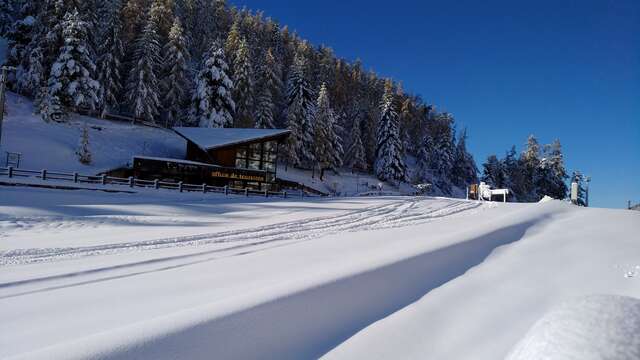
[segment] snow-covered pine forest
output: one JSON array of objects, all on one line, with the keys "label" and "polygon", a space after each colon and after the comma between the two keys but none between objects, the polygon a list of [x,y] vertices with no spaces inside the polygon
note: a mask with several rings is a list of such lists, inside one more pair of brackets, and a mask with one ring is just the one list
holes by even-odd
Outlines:
[{"label": "snow-covered pine forest", "polygon": [[[404,92],[400,83],[367,70],[359,60],[351,62],[338,58],[328,46],[315,47],[284,26],[258,12],[232,7],[222,0],[0,0],[0,35],[8,40],[7,64],[18,68],[9,85],[12,90],[35,100],[36,108],[46,121],[64,121],[68,113],[81,111],[104,115],[110,113],[128,115],[161,126],[288,128],[293,132],[282,154],[287,166],[318,170],[320,174],[341,169],[374,173],[381,180],[397,183],[431,183],[433,193],[451,195],[478,181],[476,163],[466,147],[466,129],[457,133],[454,116],[422,100],[420,96]],[[566,192],[566,177],[559,143],[555,143],[543,152],[530,146],[519,157],[513,149],[496,169],[491,158],[484,167],[484,179],[492,185],[512,187],[520,201],[535,201],[547,194],[563,199]]]}]

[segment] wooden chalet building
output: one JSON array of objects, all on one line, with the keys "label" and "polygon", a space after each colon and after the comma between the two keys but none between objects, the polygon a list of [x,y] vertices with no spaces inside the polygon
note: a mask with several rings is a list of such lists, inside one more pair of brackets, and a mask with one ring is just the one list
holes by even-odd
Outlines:
[{"label": "wooden chalet building", "polygon": [[289,134],[289,130],[271,129],[221,128],[176,127],[172,130],[187,141],[186,159],[172,159],[141,156],[135,156],[133,160],[134,177],[151,180],[155,179],[181,181],[192,184],[206,184],[216,186],[224,186],[275,191],[279,190],[276,177],[278,150]]}]

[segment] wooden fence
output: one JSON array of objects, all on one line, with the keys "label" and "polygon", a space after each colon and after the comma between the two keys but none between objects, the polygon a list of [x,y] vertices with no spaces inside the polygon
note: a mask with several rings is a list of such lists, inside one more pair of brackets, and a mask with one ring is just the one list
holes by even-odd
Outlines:
[{"label": "wooden fence", "polygon": [[83,175],[76,172],[72,173],[45,170],[31,170],[15,168],[11,167],[0,167],[0,176],[4,176],[10,178],[32,178],[44,181],[67,181],[79,184],[116,185],[123,186],[127,186],[131,188],[165,189],[174,190],[181,192],[215,193],[227,195],[257,196],[268,197],[279,197],[286,198],[292,195],[304,198],[306,194],[301,190],[296,194],[289,194],[285,191],[275,192],[264,190],[265,191],[246,188],[235,188],[226,186],[222,187],[211,186],[206,184],[186,184],[182,182],[168,182],[156,180],[144,180],[133,177],[125,178],[114,177],[103,175]]}]

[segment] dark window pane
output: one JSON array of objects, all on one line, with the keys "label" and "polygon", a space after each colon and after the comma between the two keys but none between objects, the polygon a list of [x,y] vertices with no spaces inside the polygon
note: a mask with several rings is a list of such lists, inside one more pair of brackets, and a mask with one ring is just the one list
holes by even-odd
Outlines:
[{"label": "dark window pane", "polygon": [[264,165],[264,170],[269,171],[274,171],[275,169],[275,164],[271,162],[265,162]]},{"label": "dark window pane", "polygon": [[275,143],[274,141],[264,142],[264,148],[265,152],[271,152],[275,151],[276,147],[275,148]]},{"label": "dark window pane", "polygon": [[246,168],[246,159],[236,159],[236,167],[241,168]]},{"label": "dark window pane", "polygon": [[248,164],[248,169],[259,170],[260,168],[260,161],[252,160],[250,160]]}]

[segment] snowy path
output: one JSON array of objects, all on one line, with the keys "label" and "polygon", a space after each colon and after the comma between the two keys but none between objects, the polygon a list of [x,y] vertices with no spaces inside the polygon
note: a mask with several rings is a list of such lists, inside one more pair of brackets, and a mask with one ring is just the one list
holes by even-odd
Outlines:
[{"label": "snowy path", "polygon": [[43,248],[19,249],[0,252],[0,266],[52,261],[99,255],[111,255],[127,252],[159,249],[168,247],[199,246],[211,244],[226,244],[220,250],[237,250],[278,241],[293,240],[306,240],[341,232],[369,230],[415,225],[477,207],[481,204],[465,201],[435,201],[421,206],[421,200],[409,198],[408,200],[398,200],[389,204],[353,211],[343,215],[313,218],[258,227],[249,229],[143,241],[126,242],[96,246],[61,248]]}]

